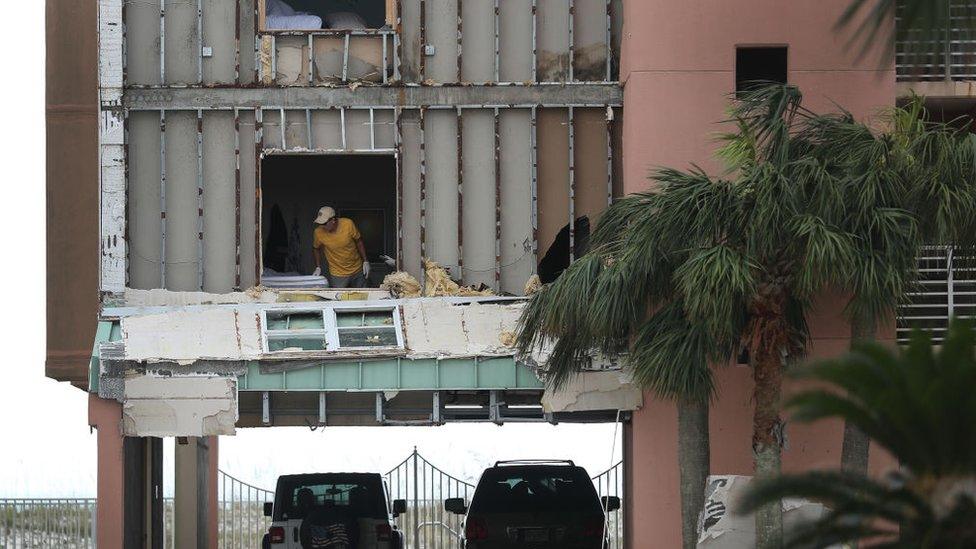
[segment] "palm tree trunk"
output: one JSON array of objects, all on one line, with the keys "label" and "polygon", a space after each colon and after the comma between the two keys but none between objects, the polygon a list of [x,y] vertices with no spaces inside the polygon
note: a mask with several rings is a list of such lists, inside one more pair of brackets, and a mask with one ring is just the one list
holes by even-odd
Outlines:
[{"label": "palm tree trunk", "polygon": [[[848,421],[845,420],[841,459],[841,467],[843,471],[867,475],[869,459],[870,441],[867,436],[857,427]],[[862,322],[854,321],[851,325],[851,339],[852,343],[859,341],[873,341],[876,337],[876,323],[871,320]]]},{"label": "palm tree trunk", "polygon": [[683,549],[694,549],[697,545],[697,529],[699,517],[704,503],[705,484],[710,470],[710,449],[708,419],[709,405],[707,401],[689,400],[682,399],[677,402],[678,418],[678,451],[680,483]]},{"label": "palm tree trunk", "polygon": [[[753,445],[755,464],[755,479],[760,480],[779,476],[781,469],[781,453],[782,425],[779,413],[783,368],[782,345],[761,340],[755,347],[753,368],[754,384],[754,405]],[[782,506],[778,500],[761,508],[756,513],[756,549],[780,549],[783,541]],[[778,341],[779,337],[774,337],[772,341]]]}]

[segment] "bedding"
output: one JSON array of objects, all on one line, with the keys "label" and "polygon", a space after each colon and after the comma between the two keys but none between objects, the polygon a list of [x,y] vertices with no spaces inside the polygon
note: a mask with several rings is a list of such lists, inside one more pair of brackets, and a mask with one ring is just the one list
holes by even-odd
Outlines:
[{"label": "bedding", "polygon": [[305,30],[318,29],[322,28],[323,21],[321,17],[303,12],[297,12],[289,5],[282,0],[266,0],[266,13],[265,26],[266,30]]}]

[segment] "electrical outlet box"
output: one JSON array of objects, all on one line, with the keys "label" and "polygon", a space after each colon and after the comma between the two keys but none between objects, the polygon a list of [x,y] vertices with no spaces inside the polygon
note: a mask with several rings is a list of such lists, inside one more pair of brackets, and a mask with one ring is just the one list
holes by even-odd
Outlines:
[{"label": "electrical outlet box", "polygon": [[430,44],[426,44],[424,47],[424,55],[430,57],[430,56],[434,56],[436,52],[436,48],[434,45]]},{"label": "electrical outlet box", "polygon": [[213,48],[209,46],[203,46],[201,51],[202,57],[206,58],[210,58],[213,57]]}]

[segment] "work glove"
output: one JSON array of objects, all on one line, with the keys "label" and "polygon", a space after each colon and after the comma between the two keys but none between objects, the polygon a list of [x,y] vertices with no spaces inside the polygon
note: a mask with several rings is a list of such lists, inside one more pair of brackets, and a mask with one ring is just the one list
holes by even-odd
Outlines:
[{"label": "work glove", "polygon": [[313,270],[312,276],[321,276],[321,267],[317,266],[314,271]]},{"label": "work glove", "polygon": [[368,278],[370,273],[370,264],[368,261],[364,261],[363,264],[362,268],[362,272],[364,277]]},{"label": "work glove", "polygon": [[394,259],[387,255],[381,255],[380,257],[385,263],[388,266],[392,269],[396,269],[396,262]]}]

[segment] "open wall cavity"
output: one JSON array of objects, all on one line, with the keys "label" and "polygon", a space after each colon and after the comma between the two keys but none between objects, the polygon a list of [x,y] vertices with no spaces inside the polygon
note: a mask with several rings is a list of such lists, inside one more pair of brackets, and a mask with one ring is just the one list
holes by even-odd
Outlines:
[{"label": "open wall cavity", "polygon": [[[126,2],[119,11],[125,30],[126,86],[262,84],[305,86],[347,84],[351,82],[462,83],[530,83],[607,82],[617,80],[622,14],[621,0],[363,0],[361,8],[347,9],[360,17],[361,23],[336,22],[330,19],[340,7],[338,2],[285,1],[299,11],[307,11],[320,23],[270,26],[263,0],[151,0],[144,2]],[[106,0],[105,5],[121,4],[122,0]]]},{"label": "open wall cavity", "polygon": [[[292,220],[301,235],[322,204],[352,210],[382,210],[382,237],[375,237],[370,259],[376,263],[381,252],[396,259],[400,267],[422,280],[422,258],[429,258],[450,269],[453,276],[469,285],[483,284],[500,292],[519,295],[545,256],[555,257],[558,271],[582,252],[585,236],[580,229],[580,219],[593,224],[619,187],[613,152],[619,133],[612,109],[581,107],[362,109],[271,109],[211,111],[129,111],[126,120],[126,222],[115,236],[126,243],[128,287],[221,292],[250,287],[259,281],[271,206],[268,201],[289,185],[293,194],[310,197],[303,211],[282,211],[286,227]],[[306,274],[313,266],[301,256],[294,268]],[[379,169],[383,175],[362,177]]]}]

